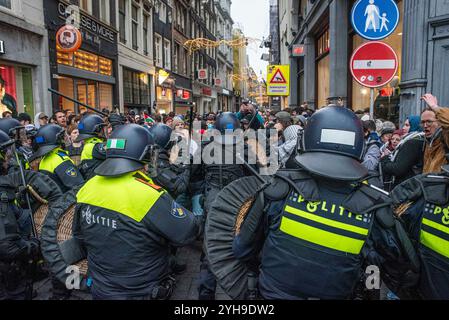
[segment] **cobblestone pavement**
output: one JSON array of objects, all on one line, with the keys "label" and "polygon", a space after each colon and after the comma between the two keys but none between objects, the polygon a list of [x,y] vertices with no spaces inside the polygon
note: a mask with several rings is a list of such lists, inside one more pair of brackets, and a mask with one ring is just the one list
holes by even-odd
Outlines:
[{"label": "cobblestone pavement", "polygon": [[[192,245],[184,248],[178,249],[178,254],[177,254],[179,262],[187,264],[187,269],[185,273],[177,277],[177,284],[171,300],[197,300],[198,296],[197,288],[198,284],[200,264],[201,248],[201,242],[198,241]],[[35,290],[37,290],[37,296],[34,300],[48,300],[52,294],[51,289],[51,283],[49,278],[35,284]],[[70,300],[91,300],[90,294],[79,291],[74,291],[71,296]],[[221,288],[217,288],[217,292],[216,296],[217,300],[230,300],[230,298],[225,294]]]}]

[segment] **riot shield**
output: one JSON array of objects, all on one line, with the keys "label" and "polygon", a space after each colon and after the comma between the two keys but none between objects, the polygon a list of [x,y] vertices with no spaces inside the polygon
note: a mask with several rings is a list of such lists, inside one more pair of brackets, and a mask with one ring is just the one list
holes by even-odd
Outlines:
[{"label": "riot shield", "polygon": [[246,177],[235,181],[230,184],[221,191],[211,206],[206,222],[205,230],[204,245],[210,268],[222,288],[232,299],[243,300],[248,290],[248,276],[249,270],[246,264],[236,258],[233,253],[232,247],[236,232],[238,232],[243,221],[256,199],[257,195],[257,191],[261,185],[261,181],[256,177]]},{"label": "riot shield", "polygon": [[79,189],[77,188],[66,193],[58,202],[51,206],[44,224],[42,228],[41,243],[42,253],[47,262],[52,273],[64,284],[67,278],[74,269],[67,269],[71,266],[77,266],[83,281],[87,273],[87,264],[85,252],[80,242],[73,237],[73,221],[75,212],[76,200],[76,195]]}]

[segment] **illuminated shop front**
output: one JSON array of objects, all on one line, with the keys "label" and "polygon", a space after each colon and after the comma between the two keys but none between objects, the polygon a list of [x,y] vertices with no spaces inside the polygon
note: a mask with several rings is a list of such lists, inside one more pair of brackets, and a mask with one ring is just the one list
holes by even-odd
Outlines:
[{"label": "illuminated shop front", "polygon": [[[117,79],[117,58],[118,54],[117,37],[117,30],[111,25],[97,18],[100,14],[95,12],[98,8],[94,5],[91,11],[85,10],[81,6],[81,22],[79,27],[82,37],[82,43],[81,48],[74,52],[63,52],[56,42],[56,33],[61,26],[65,24],[67,16],[66,10],[68,2],[60,0],[44,0],[46,24],[55,26],[48,30],[49,35],[51,86],[62,93],[83,103],[101,110],[105,109],[112,110],[118,106],[118,90],[116,90]],[[53,111],[60,110],[70,110],[76,113],[83,111],[85,108],[63,98],[53,95],[52,100]]]},{"label": "illuminated shop front", "polygon": [[[68,70],[70,74],[71,69],[64,69],[65,66],[78,70],[105,76],[112,77],[113,73],[113,64],[112,60],[86,51],[80,50],[73,53],[63,53],[57,49],[57,60],[58,66],[62,71],[58,77],[58,87],[60,92],[81,102],[90,106],[100,109],[105,109],[112,110],[113,104],[113,84],[94,80],[72,77],[68,75],[64,75],[64,70]],[[69,100],[63,99],[59,99],[59,109],[75,111],[75,104]]]},{"label": "illuminated shop front", "polygon": [[179,115],[181,114],[186,115],[189,111],[193,103],[193,92],[189,90],[182,88],[177,88],[176,90],[175,101],[174,100],[175,106],[175,114]]},{"label": "illuminated shop front", "polygon": [[173,91],[170,87],[164,86],[157,86],[156,89],[156,111],[160,113],[161,114],[167,114],[171,112],[173,107]]},{"label": "illuminated shop front", "polygon": [[[48,44],[45,37],[46,31],[35,16],[42,13],[43,9],[38,6],[30,10],[19,1],[0,1],[0,16],[2,17],[0,27],[0,118],[5,111],[9,111],[15,116],[24,112],[28,113],[33,119],[37,112],[47,112],[51,109],[47,89],[49,85],[48,61]],[[34,19],[30,19],[32,15]]]},{"label": "illuminated shop front", "polygon": [[33,70],[29,67],[5,63],[0,60],[0,117],[3,112],[7,111],[11,111],[13,114],[25,112],[32,116],[35,114],[33,90]]}]

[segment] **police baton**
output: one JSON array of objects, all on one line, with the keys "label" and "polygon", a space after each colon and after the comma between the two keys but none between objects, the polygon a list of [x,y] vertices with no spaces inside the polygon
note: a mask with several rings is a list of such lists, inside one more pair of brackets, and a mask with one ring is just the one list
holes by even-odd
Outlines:
[{"label": "police baton", "polygon": [[[262,189],[267,186],[271,183],[272,179],[265,179],[247,162],[242,158],[240,154],[236,154],[237,159],[241,161],[250,172],[261,181],[264,185]],[[275,173],[273,177],[276,177],[286,182],[294,189],[296,193],[301,194],[303,194],[301,192],[294,182],[289,178],[280,174],[276,173]]]},{"label": "police baton", "polygon": [[14,143],[12,147],[15,155],[15,157],[19,167],[21,178],[23,186],[25,189],[25,197],[29,211],[29,213],[31,220],[33,237],[37,239],[38,239],[38,234],[34,219],[34,218],[28,192],[28,186],[26,181],[23,167],[16,147]]},{"label": "police baton", "polygon": [[63,94],[62,93],[50,88],[48,88],[48,92],[49,90],[51,93],[64,98],[75,103],[84,107],[105,117],[109,117],[109,115],[88,105],[77,100],[67,96]]},{"label": "police baton", "polygon": [[257,178],[263,183],[266,184],[267,182],[267,180],[262,177],[248,162],[244,160],[238,152],[236,155],[237,160],[241,161],[248,170]]}]

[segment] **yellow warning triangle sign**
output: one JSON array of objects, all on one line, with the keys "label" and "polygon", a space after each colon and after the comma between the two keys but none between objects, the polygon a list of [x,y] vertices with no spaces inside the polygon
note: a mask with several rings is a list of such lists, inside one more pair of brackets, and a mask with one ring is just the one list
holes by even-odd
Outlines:
[{"label": "yellow warning triangle sign", "polygon": [[280,69],[278,69],[272,78],[270,82],[270,84],[287,84],[287,82],[283,74]]}]

